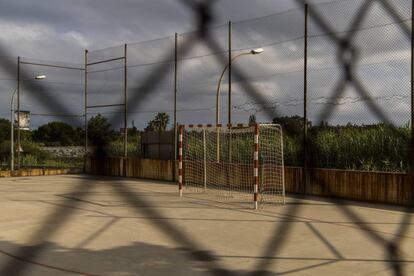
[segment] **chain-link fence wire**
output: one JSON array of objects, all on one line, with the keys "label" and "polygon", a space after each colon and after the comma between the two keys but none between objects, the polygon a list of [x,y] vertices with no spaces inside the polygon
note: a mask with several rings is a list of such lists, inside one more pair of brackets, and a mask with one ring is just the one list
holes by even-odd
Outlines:
[{"label": "chain-link fence wire", "polygon": [[[177,69],[178,81],[177,104],[178,106],[177,119],[180,123],[185,124],[195,123],[194,120],[200,120],[196,123],[216,123],[216,107],[217,91],[220,75],[223,69],[222,65],[217,63],[216,60],[219,53],[207,47],[203,41],[198,41],[199,32],[195,31],[178,35],[178,44],[186,46],[181,42],[188,41],[197,41],[190,50],[185,53],[181,50],[181,46],[178,47],[178,71]],[[227,82],[222,80],[219,99],[219,123],[227,123]],[[227,25],[222,25],[209,29],[210,35],[214,37],[219,42],[222,49],[226,49],[228,42],[228,29]],[[224,54],[227,50],[221,50]]]},{"label": "chain-link fence wire", "polygon": [[[247,122],[250,116],[255,116],[256,122],[266,122],[273,121],[291,129],[285,140],[285,164],[292,166],[303,166],[303,123],[304,59],[304,12],[300,9],[293,9],[284,12],[260,18],[232,23],[232,40],[233,56],[259,47],[264,50],[262,54],[242,57],[234,62],[235,68],[243,68],[246,73],[247,78],[233,78],[232,96],[233,122]],[[247,81],[259,91],[264,102],[258,102],[251,98],[248,91],[242,90]]]},{"label": "chain-link fence wire", "polygon": [[148,123],[153,120],[158,113],[165,113],[168,118],[164,123],[167,129],[173,129],[174,109],[174,55],[171,51],[174,47],[175,43],[174,36],[173,36],[137,43],[128,44],[128,84],[128,94],[140,88],[139,86],[157,66],[166,66],[170,72],[155,85],[150,84],[146,87],[141,87],[141,89],[154,89],[152,95],[148,97],[144,108],[139,109],[135,108],[127,111],[131,118],[130,123],[133,118],[138,118],[133,122],[137,122],[136,127],[140,129],[144,129],[148,127]]},{"label": "chain-link fence wire", "polygon": [[[14,163],[16,167],[24,168],[31,167],[83,167],[83,143],[84,130],[82,125],[73,122],[83,116],[83,108],[79,103],[83,98],[83,83],[81,82],[83,74],[83,65],[68,62],[48,61],[22,57],[14,60],[15,75],[8,80],[7,86],[15,87],[9,90],[13,98],[13,116],[7,116],[9,120],[16,121],[17,116],[18,96],[20,94],[20,108],[21,114],[29,112],[27,128],[20,130],[20,157],[18,152],[19,144],[17,123],[14,128],[14,144],[15,154]],[[50,112],[50,109],[43,106],[44,98],[37,93],[41,81],[42,88],[52,92],[53,96],[66,103],[67,112],[56,111]],[[6,141],[2,143],[2,155],[4,160],[11,164],[10,136]],[[21,89],[18,94],[17,86]]]},{"label": "chain-link fence wire", "polygon": [[[12,96],[16,90],[16,86],[17,58],[8,56],[1,56],[0,59],[5,61],[11,67],[7,68],[0,66],[0,88],[6,96],[4,101],[0,110],[0,116],[6,119],[1,119],[3,132],[0,136],[0,170],[2,169],[6,170],[10,168],[10,131],[11,127],[9,126],[11,118],[10,117],[12,116],[10,110],[12,108],[11,104]],[[13,75],[9,74],[14,71]]]},{"label": "chain-link fence wire", "polygon": [[[310,129],[309,138],[315,143],[317,153],[311,154],[315,159],[311,162],[314,166],[326,168],[384,171],[406,171],[408,167],[410,109],[411,85],[411,42],[405,35],[400,25],[411,25],[411,3],[407,1],[392,1],[401,18],[399,21],[389,15],[378,1],[372,2],[361,23],[353,29],[350,28],[355,19],[351,16],[359,11],[366,1],[340,1],[312,6],[312,8],[326,20],[330,27],[329,31],[320,27],[311,16],[309,20],[308,39],[308,116],[313,125]],[[352,65],[353,74],[369,92],[369,97],[359,94],[358,89],[350,84],[346,85],[340,95],[333,96],[332,92],[344,78],[344,65],[340,62],[337,42],[331,39],[332,33],[345,40],[352,33],[352,48],[356,52],[348,54],[355,55]],[[374,104],[387,115],[389,122],[385,122],[367,107],[368,101]],[[335,107],[335,111],[331,116],[320,119],[321,113],[330,105]]]},{"label": "chain-link fence wire", "polygon": [[[110,156],[124,156],[125,152],[125,134],[124,127],[125,123],[124,118],[113,124],[108,124],[108,117],[111,117],[113,113],[119,113],[125,116],[125,105],[127,100],[125,90],[126,83],[125,76],[127,72],[126,66],[126,53],[125,44],[108,48],[85,52],[86,73],[85,82],[86,82],[85,91],[86,108],[88,128],[88,146],[93,150],[100,149],[105,150],[106,154]],[[134,150],[127,147],[127,153]]]},{"label": "chain-link fence wire", "polygon": [[[338,65],[343,68],[342,77],[339,81],[339,85],[334,88],[329,96],[335,98],[340,96],[344,86],[350,84],[355,85],[360,96],[367,101],[367,107],[382,122],[390,123],[387,112],[377,106],[361,83],[355,76],[353,55],[355,51],[352,40],[361,22],[371,8],[373,3],[381,5],[397,22],[401,20],[401,16],[390,1],[368,1],[361,1],[361,6],[353,13],[349,13],[352,20],[349,29],[349,35],[343,38],[339,37],[330,25],[318,11],[310,6],[309,15],[322,30],[329,34],[330,40],[334,41],[337,49]],[[369,224],[358,224],[359,228],[371,239],[379,244],[390,261],[386,263],[395,275],[403,275],[403,265],[400,249],[402,237],[408,230],[410,224],[412,211],[411,206],[403,216],[396,232],[396,238],[386,238],[374,231]],[[179,234],[175,226],[167,221],[163,221],[157,225],[163,229],[168,229],[168,235],[173,239],[187,246],[194,246],[190,250],[192,259],[206,262],[213,273],[217,275],[230,275],[231,272],[220,267],[213,256],[207,252],[199,253],[197,244]],[[210,37],[207,27],[211,18],[211,6],[215,2],[200,2],[182,1],[193,10],[198,21],[199,36],[212,51],[223,52],[217,42]],[[267,245],[263,250],[263,256],[273,256],[281,250],[286,240],[279,239],[291,230],[292,224],[284,223],[275,227],[273,238],[268,241]],[[140,89],[135,90],[128,103],[136,108],[141,107],[154,88],[145,91]],[[170,70],[164,66],[159,66],[143,80],[144,86],[152,83],[166,75]],[[29,249],[23,248],[16,253],[24,259],[33,259],[46,247],[41,243],[37,246]],[[256,104],[264,101],[260,92],[248,82],[244,82],[243,88]],[[44,225],[33,234],[33,239],[37,241],[42,238],[45,234],[49,235],[59,228],[54,226],[53,231],[49,226],[47,219]],[[262,275],[268,273],[269,266],[274,261],[270,258],[263,258],[256,264],[257,271],[256,275]],[[59,208],[49,219],[53,221],[58,221],[62,226],[72,212],[63,210]],[[340,203],[337,207],[348,217],[354,221],[364,221],[360,216],[346,205]],[[327,105],[315,121],[320,121],[325,118],[330,118],[335,112],[338,105]],[[6,275],[10,272],[23,271],[27,265],[18,265],[13,261],[6,264],[2,271]],[[127,200],[136,200],[136,195],[126,188],[119,187],[114,189]],[[66,108],[51,98],[44,103],[53,110],[60,107],[66,112]],[[300,208],[300,204],[291,204],[286,211],[288,215],[295,216]],[[247,79],[244,70],[234,66],[233,71],[235,78]],[[410,27],[399,24],[405,37],[409,40],[411,34]],[[217,61],[224,66],[227,60],[226,55],[218,55]],[[187,53],[194,41],[184,43],[186,47],[182,47],[182,52]],[[278,115],[277,112],[266,112],[269,119]],[[157,214],[156,210],[148,208],[146,212],[151,215]],[[47,95],[49,91],[40,88],[40,94]],[[304,1],[297,0],[298,6],[303,7]],[[311,150],[316,146],[312,143],[308,143]],[[324,183],[319,184],[325,186],[329,195],[329,187]],[[115,116],[111,121],[116,121],[119,117]],[[76,189],[83,189],[79,185]],[[334,202],[341,203],[339,199]],[[392,127],[392,131],[397,130]]]}]

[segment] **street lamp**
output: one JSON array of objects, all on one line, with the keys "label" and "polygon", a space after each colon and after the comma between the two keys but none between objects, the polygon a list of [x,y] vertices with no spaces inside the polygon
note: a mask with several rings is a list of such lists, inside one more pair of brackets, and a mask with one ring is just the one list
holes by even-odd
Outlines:
[{"label": "street lamp", "polygon": [[[220,90],[223,77],[228,68],[230,64],[230,61],[225,67],[223,70],[219,80],[217,88],[216,103],[216,125],[218,125],[220,120],[219,114],[220,98]],[[242,56],[251,55],[255,55],[260,54],[264,52],[264,49],[262,48],[256,48],[258,49],[254,49],[248,52],[241,53],[235,56],[231,59],[231,63],[232,63],[238,58]],[[229,109],[231,108],[229,105]]]},{"label": "street lamp", "polygon": [[[13,92],[12,95],[10,109],[10,114],[11,134],[11,138],[10,136],[11,144],[10,148],[11,158],[11,170],[13,173],[14,169],[14,121],[13,114],[14,110],[13,108],[14,98],[18,87],[16,87]],[[44,75],[39,75],[33,78],[36,80],[41,80],[46,78],[46,76]],[[20,117],[19,119],[18,117],[18,128],[20,127],[19,122]],[[18,149],[19,151],[21,150],[19,149]]]},{"label": "street lamp", "polygon": [[[216,101],[216,126],[219,125],[220,117],[219,109],[220,105],[220,91],[222,80],[224,76],[225,73],[229,67],[229,65],[235,61],[238,58],[242,56],[251,55],[255,55],[260,54],[264,52],[264,48],[259,48],[251,50],[248,52],[244,52],[237,55],[233,57],[229,63],[225,66],[220,77],[217,88]],[[216,146],[217,162],[219,162],[219,157],[220,151],[219,146],[220,148],[219,141],[219,135],[218,126],[217,128],[217,139]],[[228,106],[229,110],[231,109],[231,106]]]}]

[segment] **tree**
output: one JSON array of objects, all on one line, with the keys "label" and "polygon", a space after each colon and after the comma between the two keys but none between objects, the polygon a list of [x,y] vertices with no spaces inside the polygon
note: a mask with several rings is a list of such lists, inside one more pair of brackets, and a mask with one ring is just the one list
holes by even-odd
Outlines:
[{"label": "tree", "polygon": [[249,116],[249,124],[256,124],[256,116],[257,115],[253,114]]},{"label": "tree", "polygon": [[88,122],[88,139],[91,141],[92,145],[98,146],[99,147],[103,147],[109,143],[109,142],[114,140],[115,136],[115,133],[111,125],[106,118],[99,114],[98,115],[91,118]]},{"label": "tree", "polygon": [[[273,119],[273,123],[280,124],[283,128],[285,134],[298,137],[301,137],[303,134],[304,118],[296,115],[296,116],[277,117]],[[312,125],[311,121],[307,121],[308,127],[309,129]]]},{"label": "tree", "polygon": [[61,122],[51,122],[41,126],[33,132],[33,139],[37,142],[45,143],[45,144],[61,146],[66,146],[79,145],[80,143],[79,138],[75,129],[71,126],[65,123]]},{"label": "tree", "polygon": [[145,127],[145,131],[165,131],[167,128],[169,121],[169,115],[166,113],[158,113],[155,117],[154,119],[149,122],[148,123],[146,129]]},{"label": "tree", "polygon": [[0,143],[1,143],[7,140],[10,140],[10,122],[9,120],[0,118]]}]

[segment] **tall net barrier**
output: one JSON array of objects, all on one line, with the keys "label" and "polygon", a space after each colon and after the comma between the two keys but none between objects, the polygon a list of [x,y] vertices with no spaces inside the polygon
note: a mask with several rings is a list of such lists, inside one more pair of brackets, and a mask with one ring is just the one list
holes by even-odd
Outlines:
[{"label": "tall net barrier", "polygon": [[180,136],[182,140],[180,152],[181,154],[182,184],[185,188],[184,193],[188,191],[197,194],[211,195],[218,200],[229,201],[235,203],[243,203],[268,204],[283,203],[285,191],[284,185],[283,144],[282,131],[280,125],[270,124],[259,124],[255,125],[241,125],[229,127],[200,126],[180,126]]},{"label": "tall net barrier", "polygon": [[[312,124],[309,128],[309,141],[313,150],[309,156],[312,167],[372,171],[392,171],[405,172],[408,168],[408,160],[410,132],[411,62],[411,42],[404,33],[402,26],[411,26],[411,1],[397,0],[392,2],[392,6],[401,18],[397,19],[390,14],[380,1],[341,1],[311,6],[330,26],[331,31],[323,30],[314,17],[309,16],[308,41],[308,116]],[[355,15],[367,8],[359,27],[353,27]],[[348,39],[348,44],[342,50],[334,36],[344,40]],[[348,63],[352,66],[346,69]]]},{"label": "tall net barrier", "polygon": [[[220,76],[225,66],[222,62],[221,55],[225,54],[226,50],[218,52],[199,39],[199,33],[195,31],[193,32],[183,33],[178,35],[178,60],[177,64],[178,70],[177,117],[178,122],[182,124],[188,124],[196,120],[201,123],[209,123],[215,120],[216,116],[216,109],[217,107],[222,118],[218,118],[219,123],[227,123],[227,86],[228,84],[225,78],[220,83],[220,88],[218,88],[219,84]],[[209,29],[210,35],[220,45],[221,49],[227,49],[228,37],[228,28],[226,24]],[[217,89],[220,90],[218,97],[219,103],[216,107],[217,94]],[[186,47],[190,42],[192,47]]]},{"label": "tall net barrier", "polygon": [[[83,64],[71,62],[43,60],[21,57],[18,62],[17,79],[17,88],[13,103],[14,122],[14,156],[15,168],[35,168],[39,167],[54,168],[82,168],[85,154],[84,145],[84,123],[83,92],[84,84],[83,80],[84,72]],[[50,91],[48,96],[39,92],[43,90]],[[16,121],[20,112],[20,126]]]},{"label": "tall net barrier", "polygon": [[[146,103],[139,106],[132,106],[128,108],[129,126],[132,126],[132,121],[134,121],[134,126],[139,129],[144,129],[149,127],[148,123],[159,113],[163,113],[169,119],[165,130],[171,130],[174,125],[174,44],[175,46],[174,36],[169,36],[158,39],[128,44],[127,61],[128,97],[133,101],[143,99]],[[164,75],[160,79],[160,74]]]},{"label": "tall net barrier", "polygon": [[[303,95],[304,87],[304,14],[303,9],[292,9],[287,11],[259,18],[232,23],[231,27],[232,49],[232,55],[235,56],[261,47],[264,51],[259,54],[242,56],[234,61],[232,65],[233,69],[244,71],[245,78],[241,78],[234,74],[232,80],[232,116],[234,121],[248,121],[249,117],[260,122],[271,122],[279,124],[288,129],[284,132],[285,138],[285,157],[286,165],[293,166],[303,166],[303,117],[304,99]],[[246,89],[246,83],[261,92],[262,102],[257,101],[250,97],[248,91],[252,89]]]},{"label": "tall net barrier", "polygon": [[127,144],[128,138],[126,131],[128,124],[127,109],[126,77],[126,45],[85,52],[86,76],[86,86],[85,97],[86,103],[85,107],[86,113],[86,120],[88,125],[87,132],[87,146],[95,153],[113,156],[127,156],[131,151]]},{"label": "tall net barrier", "polygon": [[11,103],[12,97],[15,101],[16,83],[16,78],[11,76],[8,71],[9,69],[14,75],[17,70],[17,57],[1,57],[4,62],[10,64],[10,68],[6,68],[0,65],[0,88],[3,92],[5,96],[4,101],[0,101],[0,112],[1,120],[0,118],[2,133],[0,136],[0,170],[6,170],[10,169],[11,157],[10,147],[11,135],[11,130],[10,121],[13,120],[13,115]]}]

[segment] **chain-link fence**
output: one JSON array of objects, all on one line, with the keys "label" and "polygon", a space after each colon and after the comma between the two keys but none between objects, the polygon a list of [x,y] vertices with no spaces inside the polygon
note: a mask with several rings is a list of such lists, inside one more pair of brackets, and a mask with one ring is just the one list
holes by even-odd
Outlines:
[{"label": "chain-link fence", "polygon": [[[85,59],[86,65],[55,63],[48,67],[46,62],[25,59],[19,64],[35,76],[39,72],[49,77],[41,83],[70,105],[71,114],[49,114],[40,110],[31,111],[34,125],[43,125],[53,116],[80,116],[87,114],[85,123],[93,118],[89,138],[70,143],[92,147],[108,143],[107,137],[112,136],[106,154],[120,156],[140,156],[140,130],[155,131],[174,130],[176,123],[246,123],[250,121],[281,123],[285,130],[285,164],[292,166],[303,166],[307,161],[311,167],[376,171],[407,172],[411,119],[411,41],[405,31],[411,24],[411,2],[401,0],[393,2],[392,7],[398,17],[392,14],[378,1],[339,1],[312,5],[262,17],[207,28],[213,47],[200,38],[199,31],[87,52]],[[36,92],[29,95],[22,88],[21,110],[30,109],[29,103],[36,100]],[[107,127],[110,135],[104,135],[95,129],[106,117],[113,117]],[[31,156],[23,154],[23,164],[37,163]],[[363,19],[356,25],[353,15],[364,10]],[[84,124],[71,126],[85,137]],[[133,99],[145,99],[145,105],[135,106]],[[251,97],[252,89],[259,92],[255,97]],[[239,73],[231,72],[234,66]],[[319,17],[326,22],[321,25]],[[251,52],[260,48],[260,53]],[[33,82],[37,80],[21,80]]]},{"label": "chain-link fence", "polygon": [[[1,144],[2,158],[2,163],[10,167],[18,169],[23,168],[32,168],[47,167],[60,168],[83,167],[83,158],[85,154],[83,150],[83,141],[84,133],[83,126],[76,123],[77,119],[83,117],[83,107],[78,104],[83,98],[83,85],[81,81],[83,74],[83,65],[65,62],[38,60],[20,57],[10,62],[15,64],[16,79],[10,80],[14,87],[10,104],[10,115],[7,122],[7,133],[8,137],[4,137]],[[49,100],[36,93],[40,86],[52,92],[53,96],[66,103],[69,112],[44,108],[43,103]]]},{"label": "chain-link fence", "polygon": [[[193,10],[198,21],[198,33],[178,35],[178,46],[174,51],[174,39],[165,39],[165,49],[159,42],[149,42],[148,52],[163,48],[155,57],[147,53],[150,61],[131,63],[124,64],[124,75],[115,73],[96,81],[96,93],[87,83],[86,88],[106,101],[95,105],[116,104],[107,120],[97,120],[98,130],[103,126],[112,134],[113,128],[125,128],[117,133],[125,144],[126,129],[134,119],[139,129],[147,126],[142,114],[154,114],[160,111],[177,113],[176,121],[183,123],[214,122],[214,109],[225,110],[226,97],[222,94],[220,107],[215,106],[215,96],[220,74],[231,58],[227,54],[258,47],[265,49],[260,55],[241,58],[229,68],[234,80],[226,79],[229,86],[234,81],[232,101],[226,111],[232,110],[232,122],[247,120],[267,121],[272,120],[282,123],[287,137],[286,151],[291,150],[287,155],[287,164],[314,167],[378,170],[412,171],[413,139],[409,148],[413,117],[412,48],[412,1],[346,0],[304,7],[305,1],[297,0],[299,9],[258,19],[232,23],[232,36],[227,25],[209,29],[213,2],[193,2],[188,0],[182,2]],[[411,225],[412,205],[395,224],[393,235],[380,233],[353,209],[337,199],[339,210],[368,238],[376,243],[386,258],[384,265],[396,275],[403,275],[404,257],[400,251],[402,240]],[[36,246],[19,248],[15,254],[19,259],[33,261],[49,244],[42,240],[58,231],[92,186],[81,181],[73,189],[80,197],[70,203],[70,210],[59,205],[32,236]],[[155,208],[133,205],[138,215],[144,213],[157,220],[157,226],[169,237],[189,251],[192,260],[207,263],[211,273],[219,275],[229,275],[233,273],[221,267],[214,256],[191,240],[191,235],[185,235]],[[275,256],[286,243],[285,237],[296,223],[287,220],[280,223],[263,246],[263,257],[258,258],[256,275],[267,274]],[[37,93],[50,113],[72,114],[66,103],[62,104],[53,93],[54,89],[39,82],[38,87],[28,82],[23,85],[28,93]],[[0,275],[20,274],[29,264],[6,261]],[[135,192],[122,185],[114,185],[114,189],[127,202],[139,202]],[[291,204],[286,207],[286,217],[297,218],[301,204]],[[125,81],[135,78],[125,73],[129,66],[141,67],[135,76],[137,83]],[[15,72],[15,64],[7,58],[2,58],[4,71]],[[166,96],[153,103],[156,110],[147,109],[152,96],[154,100],[158,92]],[[165,118],[154,122],[152,128],[165,127]],[[324,187],[327,195],[333,195],[326,182],[320,180],[319,185]],[[93,146],[107,146],[107,141],[100,142],[91,140]],[[112,102],[111,94],[122,95],[122,88],[125,95]],[[347,259],[340,255],[328,264]],[[22,75],[23,79],[30,79],[26,68]],[[99,86],[109,92],[101,97]],[[69,120],[81,126],[84,120]],[[95,70],[116,70],[111,66]],[[223,78],[222,92],[228,90]],[[269,24],[269,28],[263,29],[260,24]],[[172,100],[177,92],[177,105]],[[221,122],[225,123],[225,115],[221,114]],[[118,155],[128,155],[122,149]],[[204,49],[198,50],[195,41]],[[412,192],[405,197],[413,198]],[[112,54],[104,57],[111,60]],[[174,75],[175,63],[178,69]],[[131,115],[140,111],[136,117]]]}]

